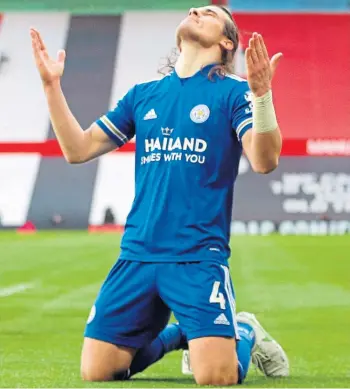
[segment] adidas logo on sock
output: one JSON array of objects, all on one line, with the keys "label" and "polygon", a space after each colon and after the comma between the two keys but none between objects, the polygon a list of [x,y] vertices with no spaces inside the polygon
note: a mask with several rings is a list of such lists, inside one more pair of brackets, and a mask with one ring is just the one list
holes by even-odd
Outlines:
[{"label": "adidas logo on sock", "polygon": [[144,116],[143,120],[147,120],[156,119],[157,117],[157,115],[154,109],[152,109]]},{"label": "adidas logo on sock", "polygon": [[230,325],[230,323],[226,317],[225,314],[221,313],[223,314],[221,314],[215,319],[214,324]]}]

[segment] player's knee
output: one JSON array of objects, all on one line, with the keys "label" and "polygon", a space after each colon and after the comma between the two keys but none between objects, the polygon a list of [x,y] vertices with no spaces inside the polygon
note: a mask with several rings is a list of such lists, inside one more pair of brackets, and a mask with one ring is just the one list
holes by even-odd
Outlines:
[{"label": "player's knee", "polygon": [[238,382],[238,375],[233,373],[231,373],[223,375],[216,374],[212,372],[210,372],[201,374],[195,376],[195,380],[198,385],[203,386],[207,385],[214,386],[229,386],[236,385]]},{"label": "player's knee", "polygon": [[116,381],[125,379],[126,373],[128,370],[128,366],[121,366],[116,369],[102,368],[101,366],[97,366],[91,365],[89,366],[82,364],[81,369],[81,377],[83,381],[96,382]]},{"label": "player's knee", "polygon": [[124,380],[126,376],[126,372],[125,370],[114,372],[108,372],[99,370],[89,369],[81,369],[81,377],[83,381],[94,382],[104,382],[111,381]]},{"label": "player's knee", "polygon": [[123,372],[126,372],[129,368],[133,358],[133,351],[129,349],[118,347],[112,344],[89,338],[85,338],[83,348],[81,359],[81,378],[85,381],[97,382],[106,381],[112,381],[120,379],[123,379]]},{"label": "player's knee", "polygon": [[81,377],[83,381],[96,382],[107,381],[111,381],[112,379],[112,375],[110,374],[106,374],[105,372],[99,371],[100,370],[90,368],[82,367],[81,370]]},{"label": "player's knee", "polygon": [[229,386],[238,384],[238,367],[234,368],[231,364],[230,366],[224,365],[226,366],[213,366],[209,369],[203,369],[195,374],[195,380],[198,385]]}]

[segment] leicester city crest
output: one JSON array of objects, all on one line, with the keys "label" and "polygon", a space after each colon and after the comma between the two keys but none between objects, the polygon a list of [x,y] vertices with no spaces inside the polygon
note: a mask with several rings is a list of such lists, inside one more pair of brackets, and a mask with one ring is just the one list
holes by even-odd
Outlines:
[{"label": "leicester city crest", "polygon": [[194,107],[191,111],[190,116],[191,120],[195,123],[203,123],[208,119],[210,115],[210,111],[209,107],[203,104],[202,104]]}]

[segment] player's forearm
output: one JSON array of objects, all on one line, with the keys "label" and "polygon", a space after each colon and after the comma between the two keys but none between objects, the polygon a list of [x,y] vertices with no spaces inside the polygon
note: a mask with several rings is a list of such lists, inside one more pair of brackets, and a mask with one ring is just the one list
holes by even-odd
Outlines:
[{"label": "player's forearm", "polygon": [[278,127],[273,131],[263,133],[259,133],[254,130],[254,127],[251,133],[251,137],[250,148],[251,160],[254,170],[259,173],[265,174],[269,173],[275,169],[278,165],[278,163],[282,145],[282,139],[280,131]]},{"label": "player's forearm", "polygon": [[70,163],[79,163],[84,161],[84,153],[86,140],[84,135],[84,131],[72,113],[67,103],[59,82],[44,87],[44,89],[47,99],[52,126],[57,138],[65,158]]},{"label": "player's forearm", "polygon": [[282,139],[275,112],[272,96],[272,92],[270,89],[269,91],[259,96],[254,96],[253,107],[253,130],[251,136],[251,158],[256,171],[260,173],[268,173],[272,171],[277,167],[282,145]]}]

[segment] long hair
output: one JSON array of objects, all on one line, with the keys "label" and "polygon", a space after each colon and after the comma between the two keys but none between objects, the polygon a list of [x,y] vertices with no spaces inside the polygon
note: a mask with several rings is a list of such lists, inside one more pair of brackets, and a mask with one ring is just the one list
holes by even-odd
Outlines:
[{"label": "long hair", "polygon": [[159,69],[158,68],[158,73],[164,76],[165,76],[171,72],[174,71],[176,63],[180,54],[178,48],[173,48],[168,56],[162,58],[162,62]]},{"label": "long hair", "polygon": [[[230,20],[226,20],[224,26],[223,34],[229,39],[233,42],[233,50],[227,50],[221,47],[222,54],[221,57],[221,62],[213,67],[210,71],[208,75],[209,79],[212,80],[215,73],[221,78],[228,74],[233,73],[234,69],[234,57],[239,45],[239,31],[230,11],[226,8],[218,5],[214,7],[222,9],[230,18]],[[165,75],[174,70],[177,60],[179,56],[179,51],[176,47],[171,51],[170,55],[165,58],[165,63],[161,65],[160,69],[158,71],[160,74]]]}]

